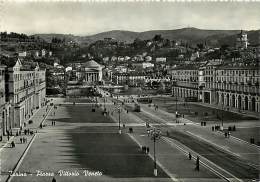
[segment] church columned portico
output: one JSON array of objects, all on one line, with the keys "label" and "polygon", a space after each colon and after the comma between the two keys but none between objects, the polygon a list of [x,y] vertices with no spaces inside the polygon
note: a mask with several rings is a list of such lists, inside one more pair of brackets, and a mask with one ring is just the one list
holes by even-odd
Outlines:
[{"label": "church columned portico", "polygon": [[95,84],[102,81],[102,69],[103,67],[96,62],[92,60],[82,64],[80,68],[76,72],[76,77],[77,81],[82,81],[83,83],[90,84]]}]

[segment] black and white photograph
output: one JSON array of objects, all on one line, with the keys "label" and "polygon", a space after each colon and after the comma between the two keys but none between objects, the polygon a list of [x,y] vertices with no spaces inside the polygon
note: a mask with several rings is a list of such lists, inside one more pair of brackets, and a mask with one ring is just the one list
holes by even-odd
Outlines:
[{"label": "black and white photograph", "polygon": [[260,182],[260,71],[259,67],[260,55],[260,1],[171,0],[0,0],[0,182],[194,182]]}]

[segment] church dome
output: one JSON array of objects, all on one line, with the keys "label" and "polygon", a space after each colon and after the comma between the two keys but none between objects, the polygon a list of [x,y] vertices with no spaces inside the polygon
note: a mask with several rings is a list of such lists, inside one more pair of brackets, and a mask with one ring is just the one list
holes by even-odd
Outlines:
[{"label": "church dome", "polygon": [[92,68],[95,67],[93,68],[101,67],[101,65],[99,65],[96,61],[92,60],[90,61],[89,61],[83,64],[85,68],[86,67]]}]

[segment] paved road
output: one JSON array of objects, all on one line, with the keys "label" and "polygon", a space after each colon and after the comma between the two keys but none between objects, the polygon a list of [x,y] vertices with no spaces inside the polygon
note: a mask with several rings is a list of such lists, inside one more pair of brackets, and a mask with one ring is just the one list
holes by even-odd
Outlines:
[{"label": "paved road", "polygon": [[[157,124],[159,123],[163,125],[159,126],[155,126],[163,131],[169,131],[169,137],[170,137],[180,142],[184,145],[196,152],[202,156],[216,164],[222,168],[236,177],[244,180],[251,179],[255,179],[259,178],[259,169],[256,168],[260,167],[257,164],[259,151],[253,148],[251,153],[249,155],[245,153],[243,154],[246,158],[251,160],[244,160],[241,156],[237,156],[233,153],[226,150],[221,149],[212,143],[206,141],[192,135],[184,130],[177,127],[172,127],[164,124],[168,121],[173,120],[172,117],[168,117],[167,115],[163,116],[157,112],[147,108],[142,112],[137,113],[136,111],[131,113],[140,118],[145,122],[153,124]],[[130,110],[129,104],[126,108]],[[148,109],[149,113],[147,113],[147,109]],[[255,160],[253,164],[252,160]],[[247,147],[251,149],[250,146]],[[241,152],[241,145],[240,150]],[[204,129],[199,129],[202,130]],[[254,158],[251,157],[256,157]]]},{"label": "paved road", "polygon": [[[246,161],[236,156],[230,154],[222,150],[215,146],[188,134],[178,129],[177,127],[163,126],[164,123],[153,115],[145,114],[145,112],[142,112],[138,113],[134,112],[132,113],[139,117],[146,122],[148,122],[152,124],[156,124],[161,123],[160,130],[164,131],[168,130],[170,134],[169,138],[170,137],[180,142],[186,146],[190,148],[206,158],[218,165],[224,169],[237,177],[245,180],[250,179],[257,179],[259,176],[259,170],[252,166]],[[258,160],[257,158],[254,160]]]},{"label": "paved road", "polygon": [[[48,182],[52,180],[53,174],[58,181],[68,182],[77,181],[120,181],[145,181],[149,182],[156,181],[171,181],[168,175],[160,168],[158,168],[158,177],[154,177],[153,172],[153,162],[149,157],[141,151],[139,146],[126,134],[118,135],[117,126],[109,117],[103,116],[98,108],[96,112],[92,112],[89,106],[82,107],[82,106],[58,106],[57,110],[49,115],[45,123],[46,127],[38,132],[33,143],[24,158],[18,170],[19,172],[28,174],[24,177],[13,177],[12,182],[44,181]],[[79,176],[60,176],[59,170],[81,173]],[[84,170],[88,170],[94,172],[102,172],[102,176],[84,176]],[[41,176],[38,171],[44,172],[48,176]],[[52,121],[56,121],[56,125],[52,127]],[[142,127],[142,126],[135,124],[134,127]],[[101,126],[104,122],[106,126]]]}]

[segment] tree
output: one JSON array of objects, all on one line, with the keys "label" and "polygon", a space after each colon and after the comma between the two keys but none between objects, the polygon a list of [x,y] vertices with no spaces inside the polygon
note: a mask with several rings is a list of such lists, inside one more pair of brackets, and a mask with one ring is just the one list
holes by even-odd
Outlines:
[{"label": "tree", "polygon": [[156,34],[152,40],[154,41],[158,41],[158,42],[163,40],[162,36],[160,34]]},{"label": "tree", "polygon": [[204,48],[204,44],[203,43],[199,43],[198,45],[197,43],[197,46],[199,50],[203,50]]}]

